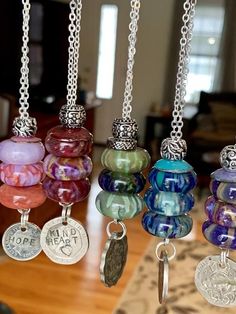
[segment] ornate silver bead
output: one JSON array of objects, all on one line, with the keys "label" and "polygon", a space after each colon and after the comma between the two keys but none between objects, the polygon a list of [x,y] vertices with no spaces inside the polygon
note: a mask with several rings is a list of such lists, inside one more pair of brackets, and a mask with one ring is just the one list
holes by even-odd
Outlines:
[{"label": "ornate silver bead", "polygon": [[229,145],[223,148],[223,149],[220,154],[220,162],[221,166],[227,170],[231,170],[235,171],[236,169],[236,144],[234,145]]},{"label": "ornate silver bead", "polygon": [[126,151],[135,150],[137,147],[137,140],[131,138],[127,139],[129,138],[118,139],[120,138],[109,137],[107,141],[107,147],[116,150],[122,150]]},{"label": "ornate silver bead", "polygon": [[59,119],[62,125],[69,128],[75,128],[83,126],[86,120],[86,112],[83,106],[81,105],[71,105],[65,104],[67,105],[62,106],[60,110],[59,117]]},{"label": "ornate silver bead", "polygon": [[166,159],[175,160],[182,160],[186,156],[187,150],[187,146],[186,141],[182,139],[176,140],[175,140],[171,138],[167,138],[162,141],[160,151],[162,158]]},{"label": "ornate silver bead", "polygon": [[37,130],[37,122],[35,118],[29,117],[26,118],[22,117],[16,117],[13,122],[13,124],[12,131],[15,136],[28,137],[33,136],[36,134]]},{"label": "ornate silver bead", "polygon": [[118,139],[125,138],[137,139],[138,127],[137,122],[133,119],[128,119],[118,118],[114,120],[112,128],[112,133],[114,138],[120,138]]}]

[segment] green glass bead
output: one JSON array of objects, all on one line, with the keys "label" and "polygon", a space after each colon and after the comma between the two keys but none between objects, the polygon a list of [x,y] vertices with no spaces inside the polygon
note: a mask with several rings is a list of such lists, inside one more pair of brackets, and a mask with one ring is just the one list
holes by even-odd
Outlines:
[{"label": "green glass bead", "polygon": [[141,171],[149,165],[150,161],[150,156],[148,152],[144,149],[138,147],[136,150],[132,151],[127,151],[117,150],[106,148],[101,157],[101,162],[104,167],[110,170],[115,172],[132,173],[140,172]]},{"label": "green glass bead", "polygon": [[136,194],[130,195],[132,194],[109,193],[111,192],[101,191],[97,196],[95,201],[98,211],[105,216],[115,219],[121,220],[128,219],[132,218],[140,213],[145,206],[144,202],[140,196]]}]

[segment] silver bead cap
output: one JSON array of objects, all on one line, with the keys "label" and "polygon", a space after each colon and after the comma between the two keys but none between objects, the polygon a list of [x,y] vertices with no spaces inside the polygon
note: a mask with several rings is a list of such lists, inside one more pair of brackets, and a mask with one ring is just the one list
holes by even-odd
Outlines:
[{"label": "silver bead cap", "polygon": [[235,171],[236,169],[236,144],[234,145],[229,145],[223,148],[223,149],[220,154],[220,163],[223,168],[227,170],[230,170]]},{"label": "silver bead cap", "polygon": [[137,139],[138,127],[137,123],[134,119],[126,118],[118,118],[114,120],[112,128],[112,134],[114,138],[121,139],[127,138],[130,139]]},{"label": "silver bead cap", "polygon": [[109,137],[107,141],[107,147],[112,149],[117,150],[131,151],[136,149],[137,147],[137,140],[133,139],[129,139],[127,138],[120,139],[112,137]]},{"label": "silver bead cap", "polygon": [[84,124],[86,120],[86,112],[83,106],[81,105],[70,105],[66,104],[61,107],[59,114],[59,119],[62,125],[69,128],[75,128],[82,127]]},{"label": "silver bead cap", "polygon": [[187,145],[185,140],[181,139],[175,140],[171,138],[167,138],[162,141],[161,146],[160,153],[162,158],[172,160],[182,160],[186,156],[187,150]]},{"label": "silver bead cap", "polygon": [[30,137],[35,135],[37,131],[37,122],[35,118],[29,117],[16,117],[13,122],[12,131],[15,136],[26,137]]}]

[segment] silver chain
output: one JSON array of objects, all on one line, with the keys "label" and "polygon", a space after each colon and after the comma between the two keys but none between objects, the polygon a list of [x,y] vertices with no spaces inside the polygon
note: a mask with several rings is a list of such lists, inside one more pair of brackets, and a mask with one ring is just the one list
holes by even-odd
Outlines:
[{"label": "silver chain", "polygon": [[30,0],[22,0],[23,8],[23,21],[22,28],[23,32],[22,41],[23,42],[21,52],[22,50],[21,64],[22,62],[20,73],[21,71],[20,85],[19,94],[20,92],[20,97],[19,101],[20,105],[19,112],[21,118],[28,118],[29,116],[28,110],[29,106],[28,100],[29,98],[29,56],[28,58],[29,49],[28,45],[29,39],[29,32],[30,10]]},{"label": "silver chain", "polygon": [[135,44],[136,46],[139,15],[140,5],[140,0],[131,0],[131,10],[130,15],[131,21],[129,25],[130,35],[129,33],[128,40],[129,42],[128,55],[127,70],[125,86],[124,99],[123,104],[122,115],[122,119],[131,118],[130,113],[131,115],[132,108],[131,103],[133,98],[132,94],[133,84],[133,74],[134,58],[136,51]]},{"label": "silver chain", "polygon": [[69,37],[68,39],[69,43],[68,54],[69,52],[68,67],[68,73],[67,94],[67,105],[75,105],[77,99],[78,77],[78,68],[79,54],[80,40],[81,18],[82,4],[82,0],[71,0],[70,5],[70,11],[69,18],[70,22],[69,27]]},{"label": "silver chain", "polygon": [[171,124],[172,130],[170,134],[172,139],[179,141],[182,137],[183,118],[183,114],[185,103],[186,88],[187,80],[189,59],[191,47],[190,46],[192,37],[193,27],[193,22],[197,0],[186,0],[184,3],[184,14],[182,18],[184,24],[181,29],[181,33],[179,57],[178,65],[177,78],[175,89],[176,89],[175,93],[174,108],[173,113],[172,111],[173,119]]}]

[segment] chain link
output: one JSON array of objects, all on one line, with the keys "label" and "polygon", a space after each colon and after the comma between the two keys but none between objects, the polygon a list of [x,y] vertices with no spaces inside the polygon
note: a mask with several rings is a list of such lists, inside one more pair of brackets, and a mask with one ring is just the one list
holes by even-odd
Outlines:
[{"label": "chain link", "polygon": [[20,87],[19,91],[20,95],[19,101],[20,105],[19,112],[21,118],[28,118],[29,116],[28,110],[29,106],[28,100],[29,98],[29,56],[28,58],[29,50],[28,44],[29,40],[29,32],[30,10],[30,0],[22,0],[23,8],[22,12],[23,14],[23,21],[22,28],[23,32],[22,41],[22,45],[21,52],[22,50],[21,65],[22,63],[21,68]]},{"label": "chain link", "polygon": [[82,0],[71,0],[70,5],[70,11],[69,18],[70,22],[69,27],[69,37],[68,39],[69,43],[68,54],[69,52],[68,65],[68,73],[67,94],[67,105],[75,105],[77,99],[78,77],[78,68],[79,54],[80,40],[81,18],[82,4]]},{"label": "chain link", "polygon": [[176,91],[175,92],[174,109],[172,114],[173,118],[171,125],[172,126],[172,130],[170,134],[172,139],[179,141],[182,137],[183,118],[183,114],[185,103],[186,88],[187,82],[188,70],[188,66],[190,58],[191,42],[192,38],[193,26],[193,22],[197,0],[186,0],[184,3],[184,14],[182,18],[183,24],[181,31],[182,36],[180,40],[180,46],[178,66],[176,86],[175,87]]},{"label": "chain link", "polygon": [[127,118],[131,118],[130,116],[132,109],[131,103],[133,98],[132,94],[133,86],[133,74],[134,58],[136,51],[136,47],[135,49],[137,38],[138,22],[139,18],[140,2],[140,0],[131,0],[131,10],[130,15],[131,21],[129,25],[130,34],[129,34],[128,38],[129,44],[128,53],[127,70],[125,86],[124,98],[122,112],[122,117],[123,119]]}]

